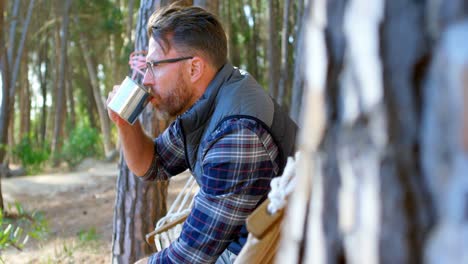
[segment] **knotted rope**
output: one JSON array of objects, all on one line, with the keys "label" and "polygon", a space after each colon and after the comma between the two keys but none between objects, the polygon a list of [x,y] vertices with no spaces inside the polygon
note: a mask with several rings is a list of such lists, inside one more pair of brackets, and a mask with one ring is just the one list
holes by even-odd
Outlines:
[{"label": "knotted rope", "polygon": [[147,51],[135,51],[130,54],[129,61],[130,68],[134,71],[131,77],[133,79],[135,79],[137,74],[138,73],[144,76],[145,72],[144,72],[147,66],[146,63],[146,57]]},{"label": "knotted rope", "polygon": [[272,179],[270,184],[271,190],[268,195],[270,202],[268,205],[268,212],[271,214],[275,214],[279,210],[283,208],[286,204],[286,199],[292,191],[295,186],[296,182],[295,172],[296,170],[296,162],[300,154],[296,153],[295,158],[291,157],[288,157],[288,160],[282,176],[277,177]]}]

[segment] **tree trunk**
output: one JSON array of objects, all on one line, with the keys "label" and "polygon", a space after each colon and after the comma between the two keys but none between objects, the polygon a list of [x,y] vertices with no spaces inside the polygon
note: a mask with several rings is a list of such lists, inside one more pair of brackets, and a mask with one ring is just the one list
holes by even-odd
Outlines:
[{"label": "tree trunk", "polygon": [[[306,22],[307,15],[306,17],[307,12],[305,12],[300,16],[297,17],[298,21],[296,38],[295,43],[295,51],[294,70],[292,88],[291,102],[290,115],[295,122],[300,125],[299,120],[300,116],[300,111],[302,103],[303,95],[304,78],[303,67],[305,60],[304,51],[305,43],[304,36],[305,32],[304,25]],[[301,5],[298,8],[298,14],[300,13]],[[298,1],[303,4],[302,0]]]},{"label": "tree trunk", "polygon": [[[41,146],[45,147],[46,132],[47,124],[47,106],[46,102],[47,98],[47,80],[49,76],[49,68],[50,62],[48,58],[48,51],[49,43],[47,39],[43,44],[43,46],[39,52],[39,58],[38,69],[41,93],[43,102],[42,103],[41,109],[40,134],[40,140]],[[41,71],[41,65],[45,66],[44,72]]]},{"label": "tree trunk", "polygon": [[259,30],[257,15],[259,9],[259,5],[254,8],[253,0],[250,0],[249,5],[250,3],[251,11],[252,26],[249,33],[250,35],[249,44],[248,42],[249,47],[248,50],[249,54],[247,59],[249,60],[248,66],[248,70],[260,83],[260,77],[258,66],[258,57],[259,57],[258,53],[259,33],[258,28]]},{"label": "tree trunk", "polygon": [[228,50],[229,58],[233,65],[238,66],[239,66],[241,61],[240,57],[240,53],[237,41],[237,35],[236,37],[237,30],[235,29],[235,25],[236,24],[232,23],[233,19],[233,14],[231,13],[237,13],[235,14],[239,13],[234,11],[237,9],[234,9],[236,5],[236,3],[232,1],[229,1],[226,5],[228,9],[227,11],[226,24],[228,39]]},{"label": "tree trunk", "polygon": [[316,0],[309,2],[307,29],[307,48],[305,70],[307,85],[299,143],[301,154],[297,164],[297,186],[290,198],[285,219],[283,235],[277,259],[278,263],[467,263],[468,226],[467,201],[468,149],[468,77],[468,4],[464,0],[434,1],[380,0],[376,1],[354,0],[340,0],[332,1]]},{"label": "tree trunk", "polygon": [[87,80],[86,91],[86,97],[88,98],[89,104],[87,104],[88,113],[91,127],[96,128],[94,129],[99,129],[98,118],[98,112],[96,102],[94,99],[94,97],[91,80],[89,79],[89,75],[87,75],[86,82]]},{"label": "tree trunk", "polygon": [[54,131],[52,141],[52,145],[51,152],[53,160],[54,165],[57,166],[58,165],[61,146],[61,142],[63,134],[64,110],[66,110],[65,85],[65,75],[67,59],[68,33],[69,16],[69,12],[71,5],[72,0],[66,0],[64,6],[62,18],[60,46],[60,62],[58,72],[58,86],[56,102],[56,113],[54,121]]},{"label": "tree trunk", "polygon": [[[166,204],[167,190],[168,182],[143,182],[136,177],[128,168],[121,150],[119,166],[120,170],[117,181],[117,193],[114,211],[112,249],[112,257],[113,263],[132,263],[139,259],[149,255],[154,252],[153,248],[145,242],[145,235],[153,230],[157,220],[165,215],[167,211]],[[149,18],[155,9],[163,5],[162,1],[156,1],[142,0],[140,4],[138,19],[136,27],[135,51],[147,51],[148,37],[146,31],[146,25]],[[155,127],[159,124],[154,121],[153,113],[147,108],[141,116],[140,120],[144,128],[151,136],[156,136]],[[141,82],[141,77],[137,81]],[[161,132],[163,128],[156,132]]]},{"label": "tree trunk", "polygon": [[[3,138],[3,136],[6,135],[5,126],[5,120],[6,115],[1,113],[4,113],[6,107],[9,103],[8,101],[9,97],[7,96],[8,92],[9,84],[8,79],[9,75],[8,58],[6,46],[6,37],[3,30],[5,25],[4,19],[5,9],[5,1],[0,1],[0,64],[0,73],[2,80],[2,100],[0,117],[0,135],[2,138],[0,138],[0,144],[6,142]],[[6,168],[2,166],[3,158],[5,151],[5,147],[0,145],[0,202],[0,212],[3,213],[4,211],[4,206],[2,190],[1,183],[1,179],[6,173]]]},{"label": "tree trunk", "polygon": [[67,66],[66,87],[66,91],[68,104],[67,104],[69,107],[68,111],[70,119],[69,118],[70,122],[71,125],[70,130],[74,130],[73,129],[76,125],[76,121],[75,102],[75,98],[73,92],[74,90],[72,86],[72,81],[73,77],[72,75],[72,71],[69,66],[68,68]]},{"label": "tree trunk", "polygon": [[19,16],[18,15],[19,10],[20,0],[16,0],[13,5],[12,16],[11,14],[12,20],[10,26],[9,33],[8,54],[8,62],[11,64],[13,61],[13,55],[15,50],[16,32],[16,28],[18,21]]},{"label": "tree trunk", "polygon": [[28,65],[27,56],[23,54],[22,68],[21,73],[22,71],[19,101],[20,105],[20,129],[18,138],[18,142],[25,137],[29,136],[30,132],[30,125],[31,101],[31,97],[28,76]]},{"label": "tree trunk", "polygon": [[[14,105],[14,98],[16,91],[16,83],[19,72],[20,62],[22,55],[25,42],[34,5],[35,0],[30,0],[26,17],[24,21],[20,42],[19,42],[14,63],[13,62],[13,57],[9,60],[7,55],[13,51],[5,51],[6,57],[3,58],[3,84],[2,108],[0,114],[0,146],[6,146],[8,138],[8,127],[12,110]],[[3,162],[7,150],[3,147],[0,150],[0,162]],[[11,27],[16,26],[16,23],[13,23],[10,28],[10,32],[12,31]],[[13,36],[10,36],[10,45],[12,41],[11,38],[15,38],[14,34]],[[13,69],[10,69],[10,65],[12,65]],[[3,34],[3,38],[6,39],[6,38]],[[13,46],[17,46],[14,43]]]},{"label": "tree trunk", "polygon": [[103,139],[105,155],[109,159],[114,151],[114,147],[111,141],[110,125],[110,121],[105,107],[105,103],[100,91],[99,84],[97,77],[96,69],[91,57],[90,50],[85,41],[86,37],[82,31],[80,34],[80,39],[79,43],[81,52],[85,61],[89,77],[91,81],[94,100],[96,103],[97,108],[100,121],[102,135]]},{"label": "tree trunk", "polygon": [[280,76],[278,88],[278,94],[277,101],[280,106],[285,102],[285,93],[286,87],[288,83],[288,71],[289,43],[288,38],[289,40],[289,24],[290,4],[290,0],[285,0],[284,2],[282,27],[281,48],[281,57],[280,72]]},{"label": "tree trunk", "polygon": [[269,0],[268,3],[269,19],[268,26],[269,24],[268,30],[269,34],[268,39],[268,79],[269,93],[273,98],[277,99],[278,93],[278,85],[280,73],[279,63],[278,48],[277,20],[278,8],[278,4],[276,0]]}]

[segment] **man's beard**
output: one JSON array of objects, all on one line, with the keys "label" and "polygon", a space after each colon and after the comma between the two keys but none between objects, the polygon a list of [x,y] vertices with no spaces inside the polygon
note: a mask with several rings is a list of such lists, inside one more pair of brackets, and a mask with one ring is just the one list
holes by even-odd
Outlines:
[{"label": "man's beard", "polygon": [[187,83],[182,79],[182,75],[179,73],[178,77],[176,81],[172,90],[167,97],[164,103],[159,106],[160,107],[155,107],[155,112],[157,119],[162,120],[167,120],[175,117],[181,114],[184,110],[188,108],[187,104],[189,103],[192,94],[189,89]]}]

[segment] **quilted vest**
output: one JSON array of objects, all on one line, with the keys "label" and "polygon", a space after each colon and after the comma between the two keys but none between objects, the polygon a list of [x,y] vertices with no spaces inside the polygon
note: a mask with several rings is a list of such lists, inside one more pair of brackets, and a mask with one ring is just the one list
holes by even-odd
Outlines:
[{"label": "quilted vest", "polygon": [[210,83],[205,92],[197,102],[187,111],[179,117],[182,130],[187,165],[197,180],[197,182],[202,172],[202,164],[201,159],[202,150],[199,146],[222,122],[232,118],[248,118],[257,121],[269,132],[279,149],[279,164],[280,170],[278,175],[281,175],[288,157],[294,155],[297,126],[289,117],[286,111],[281,108],[262,88],[250,75],[245,72],[233,67],[230,63],[226,63],[221,69]]}]

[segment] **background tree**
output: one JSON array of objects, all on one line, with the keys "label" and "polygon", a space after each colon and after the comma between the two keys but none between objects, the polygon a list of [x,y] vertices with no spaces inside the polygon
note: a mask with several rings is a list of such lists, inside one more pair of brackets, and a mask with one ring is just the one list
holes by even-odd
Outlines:
[{"label": "background tree", "polygon": [[467,216],[466,212],[468,187],[466,180],[468,164],[466,157],[466,115],[466,66],[468,62],[468,50],[464,44],[468,38],[468,7],[465,1],[452,0],[441,3],[405,1],[327,1],[315,0],[307,13],[307,54],[305,99],[299,148],[301,152],[298,168],[299,183],[291,198],[278,257],[279,263],[413,263],[465,263],[468,258],[462,245],[466,245]]},{"label": "background tree", "polygon": [[66,0],[63,9],[62,22],[60,32],[60,56],[59,54],[60,62],[58,72],[57,92],[56,101],[56,109],[54,123],[54,132],[52,140],[52,156],[54,160],[54,164],[58,164],[58,157],[60,150],[63,131],[64,115],[67,111],[64,111],[66,107],[65,83],[66,85],[65,75],[67,64],[67,57],[68,35],[69,15],[71,4],[71,0]]}]

